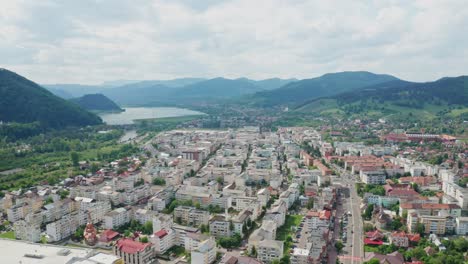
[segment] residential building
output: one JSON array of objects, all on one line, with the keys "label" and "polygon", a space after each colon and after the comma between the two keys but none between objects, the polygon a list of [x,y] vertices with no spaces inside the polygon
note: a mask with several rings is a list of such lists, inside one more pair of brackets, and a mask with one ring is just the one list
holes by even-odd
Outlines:
[{"label": "residential building", "polygon": [[114,229],[123,225],[129,222],[130,222],[130,212],[126,210],[126,209],[122,207],[123,208],[118,208],[113,210],[104,215],[104,228],[109,229]]},{"label": "residential building", "polygon": [[40,226],[36,225],[32,225],[23,220],[21,220],[14,223],[13,228],[15,235],[16,238],[21,240],[25,240],[31,242],[39,242],[41,238],[41,231]]},{"label": "residential building", "polygon": [[122,238],[117,241],[113,248],[113,253],[123,259],[124,263],[129,264],[143,264],[152,263],[151,259],[153,258],[154,252],[152,247],[150,243],[141,243],[128,238]]},{"label": "residential building", "polygon": [[367,184],[385,184],[386,176],[385,172],[383,171],[371,171],[365,172],[361,171],[360,174],[361,181]]},{"label": "residential building", "polygon": [[230,237],[234,228],[233,223],[231,227],[231,223],[229,220],[228,221],[224,215],[215,215],[209,222],[209,224],[210,234],[216,237],[216,238],[225,237]]},{"label": "residential building", "polygon": [[198,247],[195,248],[191,253],[191,263],[194,264],[210,264],[214,262],[216,258],[216,242],[212,239],[208,239],[199,243]]},{"label": "residential building", "polygon": [[468,217],[457,217],[456,220],[456,234],[459,235],[468,235]]},{"label": "residential building", "polygon": [[154,250],[156,254],[163,254],[170,248],[175,245],[175,233],[176,232],[171,229],[165,230],[167,229],[161,229],[153,234],[150,238],[151,243],[153,244]]},{"label": "residential building", "polygon": [[156,232],[162,229],[164,229],[168,230],[172,228],[173,224],[173,218],[171,215],[165,214],[159,214],[155,216],[154,216],[152,221],[153,223],[153,232]]},{"label": "residential building", "polygon": [[209,223],[210,213],[207,211],[197,209],[193,207],[185,206],[178,206],[178,207],[174,209],[174,220],[180,224],[188,225],[197,227],[203,224],[207,225]]},{"label": "residential building", "polygon": [[270,262],[276,259],[280,259],[283,255],[283,251],[284,243],[283,241],[271,240],[265,240],[261,242],[263,243],[258,244],[257,251],[257,259],[258,259],[264,262]]}]

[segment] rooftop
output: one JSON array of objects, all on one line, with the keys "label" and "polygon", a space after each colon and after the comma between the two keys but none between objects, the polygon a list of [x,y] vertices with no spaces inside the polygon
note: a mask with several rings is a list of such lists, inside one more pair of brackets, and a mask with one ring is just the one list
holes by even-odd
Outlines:
[{"label": "rooftop", "polygon": [[151,247],[151,243],[143,243],[135,241],[131,239],[125,238],[121,238],[123,239],[118,240],[115,246],[121,251],[125,252],[129,254],[134,254],[138,252],[140,252],[146,249],[147,247]]},{"label": "rooftop", "polygon": [[8,240],[0,239],[0,252],[3,252],[1,259],[1,263],[11,263],[34,264],[59,264],[68,263],[73,258],[84,258],[94,251],[90,249],[65,247],[43,244],[30,243],[22,241]]}]

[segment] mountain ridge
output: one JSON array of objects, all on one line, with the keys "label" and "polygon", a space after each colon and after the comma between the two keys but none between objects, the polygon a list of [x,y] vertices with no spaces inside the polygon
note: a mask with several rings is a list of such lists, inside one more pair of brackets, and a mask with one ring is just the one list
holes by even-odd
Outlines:
[{"label": "mountain ridge", "polygon": [[48,128],[62,128],[68,126],[81,126],[101,124],[102,120],[96,115],[86,111],[74,104],[63,99],[28,79],[14,72],[4,69],[0,70],[0,120],[7,122],[30,123],[35,122],[39,122],[41,126]]}]

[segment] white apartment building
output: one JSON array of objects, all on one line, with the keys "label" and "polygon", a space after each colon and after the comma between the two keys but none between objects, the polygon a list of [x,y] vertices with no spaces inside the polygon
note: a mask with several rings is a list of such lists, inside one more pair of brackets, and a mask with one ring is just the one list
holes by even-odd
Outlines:
[{"label": "white apartment building", "polygon": [[264,262],[270,262],[276,259],[280,259],[283,255],[283,251],[284,243],[283,241],[271,240],[265,240],[258,244],[257,251],[257,259],[258,259]]},{"label": "white apartment building", "polygon": [[361,171],[360,174],[361,181],[367,184],[385,184],[386,176],[387,175],[383,172],[385,171],[372,171],[365,172]]},{"label": "white apartment building", "polygon": [[114,229],[123,225],[129,222],[130,222],[130,212],[128,211],[124,208],[118,208],[114,210],[107,213],[104,217],[104,228],[109,229]]},{"label": "white apartment building", "polygon": [[298,248],[294,248],[293,252],[291,255],[291,259],[290,257],[291,264],[309,264],[309,258],[310,252],[308,249]]},{"label": "white apartment building", "polygon": [[456,220],[456,234],[459,235],[468,235],[468,217],[457,217]]},{"label": "white apartment building", "polygon": [[185,237],[185,245],[184,243],[185,250],[190,251],[192,251],[199,247],[200,243],[201,243],[207,240],[214,240],[214,237],[199,233],[187,233],[187,234]]},{"label": "white apartment building", "polygon": [[210,234],[216,237],[217,238],[224,237],[228,237],[232,235],[230,224],[228,220],[227,221],[223,215],[216,215],[210,220],[209,224]]},{"label": "white apartment building", "polygon": [[133,218],[141,224],[145,224],[147,222],[152,222],[153,218],[156,214],[156,212],[144,209],[136,209],[138,210],[134,211]]},{"label": "white apartment building", "polygon": [[210,215],[209,211],[199,210],[193,207],[185,206],[178,206],[174,211],[174,219],[177,221],[181,221],[183,224],[197,227],[201,225],[202,224],[208,224],[210,216]]},{"label": "white apartment building", "polygon": [[76,213],[71,213],[73,214],[69,214],[65,215],[60,219],[54,222],[50,223],[46,225],[46,232],[48,236],[48,241],[51,242],[59,241],[70,236],[75,232],[79,225],[78,220],[78,214]]},{"label": "white apartment building", "polygon": [[39,242],[41,238],[41,233],[40,226],[36,225],[32,225],[23,220],[21,220],[14,223],[13,228],[15,235],[17,239],[23,240],[31,242]]},{"label": "white apartment building", "polygon": [[216,244],[214,240],[212,239],[207,239],[209,240],[202,241],[198,246],[198,247],[191,252],[191,263],[194,264],[210,264],[214,262],[216,258]]},{"label": "white apartment building", "polygon": [[161,254],[165,253],[168,249],[175,245],[175,234],[174,230],[170,229],[166,230],[167,229],[161,229],[153,234],[150,238],[150,240],[153,245],[156,254]]},{"label": "white apartment building", "polygon": [[153,232],[156,232],[162,229],[168,230],[172,228],[173,224],[173,218],[171,215],[163,214],[159,214],[155,216],[154,216],[152,221],[153,225]]}]

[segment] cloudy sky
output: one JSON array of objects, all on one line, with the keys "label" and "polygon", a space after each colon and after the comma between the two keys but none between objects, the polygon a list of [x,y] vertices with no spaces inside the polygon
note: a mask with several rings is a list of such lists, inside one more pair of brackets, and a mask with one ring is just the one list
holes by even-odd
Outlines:
[{"label": "cloudy sky", "polygon": [[416,0],[308,1],[295,0],[283,1],[243,0],[225,1],[203,0],[39,0],[0,0],[0,66],[17,72],[39,83],[93,83],[121,79],[135,80],[186,77],[212,77],[221,76],[232,78],[244,76],[256,79],[275,77],[311,78],[328,72],[351,70],[366,70],[379,73],[388,73],[411,81],[427,81],[442,77],[468,74],[468,3],[464,0]]}]

